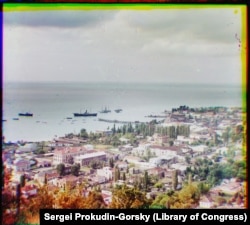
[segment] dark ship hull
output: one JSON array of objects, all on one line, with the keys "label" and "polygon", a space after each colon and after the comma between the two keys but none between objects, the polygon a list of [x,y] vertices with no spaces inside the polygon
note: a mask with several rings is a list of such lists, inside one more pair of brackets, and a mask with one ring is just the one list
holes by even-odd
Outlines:
[{"label": "dark ship hull", "polygon": [[20,113],[17,115],[21,116],[32,117],[34,115],[31,113]]},{"label": "dark ship hull", "polygon": [[93,117],[97,116],[97,113],[88,113],[87,111],[83,113],[73,113],[74,117]]}]

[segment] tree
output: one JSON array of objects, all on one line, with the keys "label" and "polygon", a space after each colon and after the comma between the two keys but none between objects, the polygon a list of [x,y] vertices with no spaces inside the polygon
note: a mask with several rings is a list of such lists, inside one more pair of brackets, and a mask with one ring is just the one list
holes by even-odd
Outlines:
[{"label": "tree", "polygon": [[124,182],[126,179],[126,175],[124,171],[123,176],[122,180],[123,179]]},{"label": "tree", "polygon": [[88,139],[88,134],[86,130],[87,129],[82,128],[84,129],[81,129],[80,134],[81,137],[86,139],[87,137]]},{"label": "tree", "polygon": [[187,155],[186,157],[185,155],[185,160],[187,164],[190,164],[191,162],[191,157]]},{"label": "tree", "polygon": [[178,183],[178,177],[177,170],[173,170],[172,175],[172,182],[173,190],[176,190]]},{"label": "tree", "polygon": [[129,186],[123,185],[122,187],[118,189],[118,188],[114,190],[112,197],[112,201],[110,205],[109,204],[109,208],[118,209],[129,209],[133,208],[137,209],[142,208],[149,208],[151,201],[147,199],[146,195],[142,192],[137,189],[128,187]]},{"label": "tree", "polygon": [[120,171],[118,167],[115,168],[115,173],[114,177],[115,181],[120,180]]},{"label": "tree", "polygon": [[182,208],[191,208],[193,204],[195,204],[199,201],[200,195],[199,189],[196,184],[192,183],[185,186],[180,190],[178,194],[178,198]]},{"label": "tree", "polygon": [[114,166],[114,159],[111,157],[109,160],[109,165],[112,169]]},{"label": "tree", "polygon": [[79,175],[80,167],[80,165],[79,164],[75,164],[71,167],[71,171],[72,175],[77,176]]},{"label": "tree", "polygon": [[229,141],[230,137],[230,131],[231,133],[230,128],[231,127],[227,127],[225,131],[223,132],[222,137],[224,141],[225,144],[227,145]]},{"label": "tree", "polygon": [[65,165],[63,163],[59,163],[61,164],[58,164],[56,168],[58,173],[59,173],[60,176],[63,176],[65,171]]},{"label": "tree", "polygon": [[143,181],[144,189],[147,190],[148,189],[149,179],[148,173],[146,170],[144,173]]},{"label": "tree", "polygon": [[106,205],[100,192],[92,191],[88,194],[88,195],[85,201],[85,203],[84,208],[89,209],[99,209],[106,208]]},{"label": "tree", "polygon": [[24,187],[25,185],[25,175],[23,173],[20,177],[20,183],[21,187]]},{"label": "tree", "polygon": [[54,196],[57,195],[53,192],[48,191],[48,187],[49,186],[45,185],[38,188],[38,194],[25,202],[22,203],[22,212],[25,217],[25,222],[28,223],[38,223],[39,219],[39,213],[40,209],[50,209],[54,207]]}]

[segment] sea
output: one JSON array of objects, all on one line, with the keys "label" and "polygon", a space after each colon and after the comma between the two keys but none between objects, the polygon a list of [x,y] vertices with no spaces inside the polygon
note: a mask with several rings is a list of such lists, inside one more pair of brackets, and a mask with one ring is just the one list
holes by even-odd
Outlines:
[{"label": "sea", "polygon": [[[147,115],[164,115],[164,111],[171,111],[171,109],[184,105],[191,107],[211,107],[215,106],[232,107],[242,107],[242,90],[240,85],[193,84],[167,83],[106,83],[56,82],[44,82],[40,83],[30,82],[5,82],[2,87],[2,134],[5,142],[11,142],[26,141],[30,142],[45,141],[52,141],[54,138],[63,136],[70,133],[78,134],[82,128],[88,132],[105,131],[113,129],[114,123],[99,121],[99,119],[126,121],[135,122],[133,121],[146,122],[153,120]],[[73,113],[85,112],[86,110],[91,113],[97,113],[97,117],[74,117]],[[33,117],[20,117],[17,113],[27,113],[25,112],[33,113]],[[99,113],[106,108],[112,111],[109,113]],[[123,109],[120,113],[115,112],[114,109]],[[122,126],[122,124],[116,124],[115,127]]]}]

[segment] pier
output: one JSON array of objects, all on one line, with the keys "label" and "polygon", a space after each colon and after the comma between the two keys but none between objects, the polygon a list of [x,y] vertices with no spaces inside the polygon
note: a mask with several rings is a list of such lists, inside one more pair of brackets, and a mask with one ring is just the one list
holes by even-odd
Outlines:
[{"label": "pier", "polygon": [[116,123],[127,124],[131,123],[132,124],[141,123],[138,121],[125,121],[115,120],[103,119],[99,118],[98,121],[106,122],[111,123]]}]

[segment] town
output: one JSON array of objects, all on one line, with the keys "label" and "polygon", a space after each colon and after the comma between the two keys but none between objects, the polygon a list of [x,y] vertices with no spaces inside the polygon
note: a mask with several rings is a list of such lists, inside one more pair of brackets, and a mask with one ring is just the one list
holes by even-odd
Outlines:
[{"label": "town", "polygon": [[152,121],[145,123],[139,122],[118,124],[114,123],[111,129],[104,131],[88,132],[83,128],[77,135],[71,133],[61,137],[57,137],[50,141],[6,143],[3,137],[2,148],[3,170],[2,205],[5,224],[10,224],[21,220],[36,223],[39,219],[39,208],[109,208],[121,209],[132,208],[185,208],[246,208],[247,194],[246,173],[247,163],[246,142],[246,113],[240,108],[213,107],[191,108],[184,105],[165,112],[164,117],[150,114]]}]

